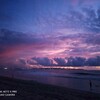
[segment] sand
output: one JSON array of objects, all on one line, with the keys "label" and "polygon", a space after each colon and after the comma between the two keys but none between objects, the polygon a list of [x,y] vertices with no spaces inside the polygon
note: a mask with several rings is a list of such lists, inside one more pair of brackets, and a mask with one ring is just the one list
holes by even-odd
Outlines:
[{"label": "sand", "polygon": [[17,92],[15,96],[0,96],[0,100],[100,100],[100,94],[89,92],[83,91],[72,89],[61,87],[56,86],[52,85],[48,85],[40,83],[34,81],[30,81],[15,79],[4,77],[0,77],[0,91],[9,90],[16,90]]}]

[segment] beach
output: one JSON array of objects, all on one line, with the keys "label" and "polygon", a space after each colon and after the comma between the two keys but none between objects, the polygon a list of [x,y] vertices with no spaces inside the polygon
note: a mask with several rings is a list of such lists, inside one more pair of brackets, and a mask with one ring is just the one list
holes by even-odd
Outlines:
[{"label": "beach", "polygon": [[[94,71],[88,70],[90,71],[84,70],[73,70],[57,69],[21,69],[23,70],[19,69],[17,71],[17,69],[12,71],[9,69],[4,70],[6,69],[2,70],[0,70],[0,76],[3,76],[17,79],[26,80],[31,80],[41,83],[46,84],[59,86],[73,89],[80,90],[97,93],[100,93],[100,71]],[[90,81],[92,84],[92,91],[90,88]]]},{"label": "beach", "polygon": [[2,96],[1,95],[0,100],[100,100],[100,95],[99,93],[95,93],[89,92],[73,89],[71,89],[63,87],[58,86],[50,85],[45,84],[36,82],[31,80],[29,81],[28,79],[27,81],[25,80],[16,79],[4,77],[0,77],[0,90],[13,90],[17,91],[16,95],[14,96]]}]

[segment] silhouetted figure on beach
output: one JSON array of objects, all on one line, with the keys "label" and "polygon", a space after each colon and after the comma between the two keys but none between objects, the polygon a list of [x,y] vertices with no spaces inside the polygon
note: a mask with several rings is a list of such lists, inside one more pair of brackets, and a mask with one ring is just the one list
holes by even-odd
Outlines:
[{"label": "silhouetted figure on beach", "polygon": [[90,91],[92,91],[92,83],[90,79],[89,81]]}]

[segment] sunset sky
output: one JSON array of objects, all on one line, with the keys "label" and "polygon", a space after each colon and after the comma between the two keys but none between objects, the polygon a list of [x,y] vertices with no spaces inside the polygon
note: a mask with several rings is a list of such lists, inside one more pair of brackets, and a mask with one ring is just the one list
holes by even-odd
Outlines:
[{"label": "sunset sky", "polygon": [[83,57],[88,58],[93,57],[100,56],[100,0],[0,0],[0,62],[11,62],[15,61],[19,59],[29,59],[33,57],[46,57],[51,58],[49,59],[56,58],[75,57]]}]

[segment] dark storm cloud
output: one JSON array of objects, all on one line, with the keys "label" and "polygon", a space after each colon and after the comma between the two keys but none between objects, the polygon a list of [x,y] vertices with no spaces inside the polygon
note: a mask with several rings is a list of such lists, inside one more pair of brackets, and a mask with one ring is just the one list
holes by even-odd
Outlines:
[{"label": "dark storm cloud", "polygon": [[82,57],[72,57],[68,58],[68,60],[67,65],[72,66],[84,66],[86,61],[86,59]]},{"label": "dark storm cloud", "polygon": [[[53,60],[56,61],[56,66],[100,66],[100,56],[95,56],[97,57],[91,57],[87,59],[83,57],[72,57],[66,58],[68,57],[62,58],[54,58],[52,59],[45,57],[46,58],[42,57],[44,58],[40,57],[36,57],[38,58],[34,57],[31,59],[29,60],[31,61],[27,60],[29,61],[27,62],[32,62],[27,64],[33,65],[37,64],[36,65],[51,66],[54,66],[55,64],[54,65]],[[32,61],[33,59],[33,63]]]},{"label": "dark storm cloud", "polygon": [[25,59],[19,59],[19,62],[22,64],[26,65],[26,63]]},{"label": "dark storm cloud", "polygon": [[96,56],[98,57],[95,57],[87,59],[86,64],[86,65],[93,66],[100,66],[100,56]]},{"label": "dark storm cloud", "polygon": [[50,59],[46,57],[43,58],[35,57],[31,59],[37,61],[38,64],[45,66],[49,66],[53,65],[53,61]]},{"label": "dark storm cloud", "polygon": [[59,66],[63,66],[67,64],[66,63],[65,59],[61,58],[54,58],[54,59],[57,63]]}]

